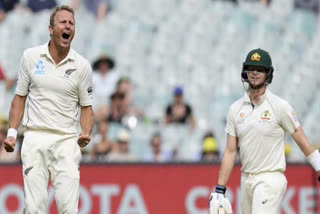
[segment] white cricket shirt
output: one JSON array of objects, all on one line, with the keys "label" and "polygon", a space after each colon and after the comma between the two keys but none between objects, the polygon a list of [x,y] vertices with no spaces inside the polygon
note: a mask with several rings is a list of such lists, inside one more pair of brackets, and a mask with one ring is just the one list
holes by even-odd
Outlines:
[{"label": "white cricket shirt", "polygon": [[75,51],[71,48],[65,59],[63,59],[57,66],[49,53],[48,44],[25,50],[22,57],[16,90],[16,94],[22,96],[27,96],[23,120],[23,125],[31,129],[56,131],[63,133],[72,134],[77,132],[77,123],[79,110],[79,106],[88,106],[92,105],[92,70],[89,62]]},{"label": "white cricket shirt", "polygon": [[293,109],[285,100],[273,94],[267,89],[266,90],[265,94],[261,96],[260,102],[253,107],[253,106],[247,93],[241,98],[231,105],[227,118],[227,124],[225,130],[227,133],[238,138],[240,153],[240,159],[242,164],[241,171],[247,173],[257,173],[271,171],[285,171],[285,156],[284,152],[285,142],[285,132],[291,134],[294,130],[300,126]]}]

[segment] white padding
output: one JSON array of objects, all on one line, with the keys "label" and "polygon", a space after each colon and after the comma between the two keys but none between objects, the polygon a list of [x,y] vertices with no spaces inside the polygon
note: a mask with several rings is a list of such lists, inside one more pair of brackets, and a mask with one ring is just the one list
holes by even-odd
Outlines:
[{"label": "white padding", "polygon": [[17,136],[17,130],[13,128],[9,128],[7,133],[7,137],[13,137],[15,140]]},{"label": "white padding", "polygon": [[316,150],[308,156],[307,157],[308,162],[309,162],[315,171],[319,171],[320,169],[320,155],[319,150]]}]

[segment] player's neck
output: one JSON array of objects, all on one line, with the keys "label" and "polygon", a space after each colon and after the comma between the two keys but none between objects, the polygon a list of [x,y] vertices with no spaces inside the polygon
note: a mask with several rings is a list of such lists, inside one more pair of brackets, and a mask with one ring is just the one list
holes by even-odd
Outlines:
[{"label": "player's neck", "polygon": [[261,96],[265,93],[266,89],[266,86],[263,87],[255,90],[249,89],[249,93],[250,99],[253,105],[255,105],[260,102]]},{"label": "player's neck", "polygon": [[59,48],[53,43],[55,42],[50,42],[49,45],[49,52],[52,58],[56,64],[57,65],[68,55],[70,48],[71,47],[65,48]]}]

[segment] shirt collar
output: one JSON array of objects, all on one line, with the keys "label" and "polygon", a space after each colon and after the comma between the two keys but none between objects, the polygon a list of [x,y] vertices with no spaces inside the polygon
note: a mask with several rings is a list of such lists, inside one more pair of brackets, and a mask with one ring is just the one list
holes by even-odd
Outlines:
[{"label": "shirt collar", "polygon": [[[258,104],[256,105],[259,105],[264,102],[270,93],[269,89],[267,87],[264,94],[260,96],[260,100]],[[250,92],[248,91],[246,91],[244,95],[243,102],[247,104],[251,104],[251,101],[249,95]]]},{"label": "shirt collar", "polygon": [[[40,54],[49,58],[54,62],[54,61],[51,56],[49,52],[49,42],[45,43],[44,45],[42,45]],[[75,60],[75,56],[74,52],[72,48],[70,48],[69,52],[65,59],[61,62],[67,61],[65,60],[70,60],[74,61]]]},{"label": "shirt collar", "polygon": [[50,56],[51,57],[49,53],[49,47],[48,49],[49,42],[45,43],[44,45],[42,45],[40,54],[43,55],[47,56],[48,58]]}]

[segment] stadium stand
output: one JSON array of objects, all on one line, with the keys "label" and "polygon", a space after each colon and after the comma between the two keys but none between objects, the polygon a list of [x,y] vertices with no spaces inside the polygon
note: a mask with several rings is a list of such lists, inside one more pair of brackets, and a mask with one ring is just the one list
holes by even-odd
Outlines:
[{"label": "stadium stand", "polygon": [[[312,143],[320,143],[320,127],[317,122],[320,118],[320,78],[317,74],[320,64],[319,58],[320,32],[319,16],[310,10],[296,9],[292,0],[273,0],[268,7],[258,3],[240,2],[236,5],[230,1],[190,0],[111,0],[111,10],[102,22],[97,23],[93,15],[81,7],[76,10],[77,32],[72,46],[92,63],[101,54],[106,53],[116,59],[116,72],[121,76],[129,77],[134,83],[133,103],[144,111],[144,116],[138,119],[138,124],[123,124],[130,132],[130,148],[141,160],[148,150],[150,138],[155,131],[160,131],[163,138],[163,148],[177,150],[176,161],[192,161],[195,154],[201,152],[203,134],[209,130],[214,131],[219,146],[222,150],[225,145],[225,119],[229,105],[244,93],[240,79],[240,71],[243,59],[238,56],[243,56],[252,48],[260,47],[269,51],[273,59],[275,70],[274,82],[270,86],[271,90],[288,101],[295,109],[299,119],[304,125],[307,135]],[[16,10],[8,14],[4,22],[0,23],[0,61],[7,75],[16,78],[20,59],[23,50],[29,47],[47,42],[49,38],[48,25],[49,10],[33,14],[27,11]],[[171,100],[171,91],[175,85],[184,86],[185,98],[193,107],[198,127],[194,132],[183,126],[164,126],[162,119],[165,113],[165,107]],[[1,114],[7,116],[14,90],[6,93],[2,82],[0,82],[0,91],[1,97],[0,106]],[[294,161],[302,161],[303,156],[295,155],[299,152],[293,144],[291,153]],[[108,130],[115,133],[118,128],[110,124]],[[112,132],[109,136],[116,135]]]}]

